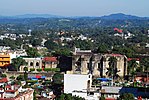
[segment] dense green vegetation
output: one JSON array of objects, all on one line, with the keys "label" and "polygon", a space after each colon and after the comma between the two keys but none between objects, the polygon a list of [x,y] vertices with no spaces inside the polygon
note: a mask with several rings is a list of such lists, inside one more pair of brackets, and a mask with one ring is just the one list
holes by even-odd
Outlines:
[{"label": "dense green vegetation", "polygon": [[125,94],[121,94],[118,100],[134,100],[134,95],[130,93],[123,93]]},{"label": "dense green vegetation", "polygon": [[[140,68],[143,68],[141,69],[136,68],[134,69],[130,69],[130,66],[135,66],[129,62],[128,64],[129,74],[133,74],[135,70],[136,71],[144,71],[148,70],[148,65],[149,58],[147,57],[141,56],[144,54],[148,55],[149,53],[149,47],[146,47],[146,44],[149,44],[149,38],[148,34],[149,27],[148,25],[149,19],[138,19],[140,18],[134,19],[104,19],[96,17],[83,17],[81,18],[49,18],[51,19],[45,18],[36,18],[14,19],[0,19],[0,35],[4,35],[6,33],[13,33],[17,35],[22,34],[26,34],[26,37],[18,38],[15,40],[10,39],[6,38],[0,40],[0,46],[8,46],[15,50],[16,49],[20,49],[21,47],[25,49],[29,57],[55,56],[71,56],[73,51],[75,47],[80,48],[84,50],[86,49],[90,49],[95,53],[117,53],[126,55],[129,58],[141,58],[140,64]],[[124,37],[120,36],[115,36],[113,35],[117,33],[121,35],[122,35],[122,33],[113,30],[116,27],[123,30],[123,36],[124,35],[128,35],[128,33],[132,34],[133,35],[129,38],[125,39]],[[47,48],[47,50],[43,50],[44,53],[39,52],[37,48],[38,46],[42,46]],[[28,36],[28,30],[30,29],[32,30],[31,35],[32,36]],[[78,38],[82,35],[88,38],[83,40],[84,39]],[[70,38],[73,40],[67,40],[63,38]],[[43,44],[42,41],[44,39],[46,40]],[[15,66],[18,70],[17,66],[19,65],[15,65]],[[30,45],[34,46],[32,47],[28,46]],[[35,71],[31,69],[30,71]],[[40,71],[42,70],[37,70]]]},{"label": "dense green vegetation", "polygon": [[86,100],[84,98],[76,96],[72,96],[71,94],[62,94],[57,98],[55,99],[58,100]]},{"label": "dense green vegetation", "polygon": [[24,66],[28,64],[27,63],[23,58],[17,57],[19,58],[13,58],[12,61],[11,65],[15,68],[16,71],[19,71],[20,66]]}]

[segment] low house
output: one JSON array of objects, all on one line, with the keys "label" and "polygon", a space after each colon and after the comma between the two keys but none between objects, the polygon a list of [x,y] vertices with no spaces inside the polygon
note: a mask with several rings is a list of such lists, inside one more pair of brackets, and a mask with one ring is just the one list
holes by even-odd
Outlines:
[{"label": "low house", "polygon": [[43,65],[43,67],[46,68],[56,68],[58,64],[58,62],[57,57],[45,57],[42,59]]},{"label": "low house", "polygon": [[149,99],[149,89],[148,88],[138,87],[116,87],[102,86],[101,89],[101,95],[105,97],[107,99],[105,100],[110,100],[108,99],[112,100],[116,100],[121,94],[125,93],[129,93],[133,94],[135,98],[136,98],[140,97]]}]

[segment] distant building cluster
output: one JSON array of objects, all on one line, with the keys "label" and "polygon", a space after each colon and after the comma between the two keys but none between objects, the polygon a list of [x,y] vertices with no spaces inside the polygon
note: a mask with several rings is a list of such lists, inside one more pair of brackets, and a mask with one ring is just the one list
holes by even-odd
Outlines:
[{"label": "distant building cluster", "polygon": [[10,81],[6,78],[0,78],[0,100],[33,100],[33,94],[34,90],[30,88],[25,88],[27,89],[21,88],[23,87],[17,84],[12,85],[12,82]]}]

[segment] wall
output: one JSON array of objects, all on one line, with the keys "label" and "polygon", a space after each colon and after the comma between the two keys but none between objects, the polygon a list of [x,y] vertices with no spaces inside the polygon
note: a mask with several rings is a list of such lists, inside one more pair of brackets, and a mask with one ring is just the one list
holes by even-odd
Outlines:
[{"label": "wall", "polygon": [[[90,89],[92,81],[90,80],[92,80],[92,76],[91,75],[87,75],[73,74],[64,74],[64,93],[73,93],[71,92],[75,90],[79,91],[83,91],[81,90],[86,91],[87,91],[88,86],[89,87]],[[88,81],[90,81],[90,84],[88,85]]]}]

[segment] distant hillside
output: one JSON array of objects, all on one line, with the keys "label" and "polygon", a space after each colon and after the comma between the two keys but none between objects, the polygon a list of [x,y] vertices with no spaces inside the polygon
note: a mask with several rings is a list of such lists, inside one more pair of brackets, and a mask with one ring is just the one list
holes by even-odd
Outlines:
[{"label": "distant hillside", "polygon": [[101,19],[105,19],[116,20],[122,20],[135,19],[146,19],[148,17],[140,17],[131,15],[127,15],[122,13],[116,13],[118,14],[113,14],[106,16],[102,16]]},{"label": "distant hillside", "polygon": [[62,16],[55,15],[45,14],[23,14],[25,15],[21,15],[11,16],[1,16],[0,14],[0,18],[14,18],[12,19],[17,18],[62,18]]},{"label": "distant hillside", "polygon": [[131,15],[127,15],[122,13],[118,13],[114,14],[104,16],[98,17],[91,16],[93,17],[87,16],[76,16],[68,17],[56,15],[46,14],[26,14],[22,15],[10,16],[1,16],[0,14],[0,18],[14,18],[12,19],[19,18],[77,18],[75,19],[80,18],[89,18],[90,19],[97,18],[111,20],[121,20],[136,19],[140,19],[138,20],[143,19],[149,19],[148,17],[140,17]]},{"label": "distant hillside", "polygon": [[22,15],[18,15],[13,17],[22,18],[61,18],[62,16],[55,15],[45,14],[26,14]]},{"label": "distant hillside", "polygon": [[60,29],[58,28],[65,29],[70,29],[75,27],[84,28],[88,28],[105,27],[149,27],[149,18],[145,17],[140,17],[118,13],[119,14],[112,14],[108,16],[96,17],[90,17],[86,16],[78,17],[63,17],[54,15],[42,14],[29,14],[14,16],[6,16],[8,17],[2,16],[0,18],[0,24],[12,24],[20,26],[22,25],[23,27],[25,26],[29,27],[29,26],[33,28],[34,29],[38,29],[40,28],[44,30],[45,29],[51,28],[52,29]]}]

